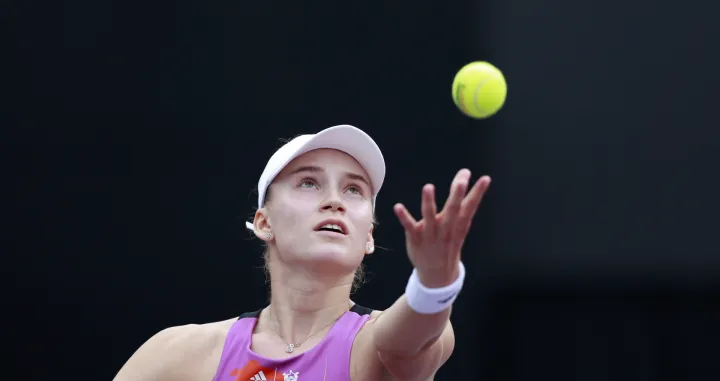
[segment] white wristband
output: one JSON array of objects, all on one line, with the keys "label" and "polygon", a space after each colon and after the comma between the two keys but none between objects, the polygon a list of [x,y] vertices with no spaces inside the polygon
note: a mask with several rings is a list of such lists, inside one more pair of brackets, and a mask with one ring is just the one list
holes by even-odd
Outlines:
[{"label": "white wristband", "polygon": [[452,284],[439,288],[428,288],[421,284],[416,271],[418,270],[414,269],[410,277],[405,291],[407,303],[411,309],[420,314],[434,314],[446,310],[453,304],[462,288],[465,276],[465,268],[461,261],[459,264],[459,276]]}]

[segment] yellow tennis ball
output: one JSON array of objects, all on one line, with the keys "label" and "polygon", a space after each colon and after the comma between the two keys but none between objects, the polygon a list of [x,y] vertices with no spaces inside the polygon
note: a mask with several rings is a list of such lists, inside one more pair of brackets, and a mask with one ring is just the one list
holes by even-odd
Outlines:
[{"label": "yellow tennis ball", "polygon": [[459,109],[467,116],[478,119],[488,118],[496,113],[501,109],[505,102],[507,94],[507,86],[504,76],[501,71],[491,64],[487,62],[478,61],[469,63],[460,69],[454,78],[452,86],[452,94],[454,102]]}]

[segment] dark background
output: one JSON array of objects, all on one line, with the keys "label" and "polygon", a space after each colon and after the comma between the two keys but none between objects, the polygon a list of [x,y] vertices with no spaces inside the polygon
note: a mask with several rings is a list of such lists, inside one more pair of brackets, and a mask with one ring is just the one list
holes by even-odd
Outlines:
[{"label": "dark background", "polygon": [[[111,379],[140,343],[167,326],[222,320],[263,306],[266,300],[260,246],[243,228],[256,202],[255,185],[265,163],[282,139],[343,123],[355,124],[375,138],[387,158],[387,182],[378,199],[377,243],[384,247],[366,261],[372,279],[353,297],[358,303],[382,310],[400,296],[411,269],[404,252],[402,231],[390,208],[402,201],[418,211],[420,186],[433,181],[444,200],[451,177],[461,166],[494,179],[463,254],[469,276],[452,318],[458,339],[455,353],[435,379],[522,380],[717,380],[720,259],[717,241],[718,191],[718,30],[714,6],[702,2],[562,0],[374,2],[128,2],[102,0],[71,2],[17,2],[3,16],[11,31],[6,49],[2,106],[8,138],[2,140],[11,203],[3,277],[11,279],[8,332],[18,380],[65,379]],[[465,118],[454,108],[449,91],[453,76],[462,65],[475,60],[488,60],[504,71],[509,85],[508,102],[498,115],[482,122]]]}]

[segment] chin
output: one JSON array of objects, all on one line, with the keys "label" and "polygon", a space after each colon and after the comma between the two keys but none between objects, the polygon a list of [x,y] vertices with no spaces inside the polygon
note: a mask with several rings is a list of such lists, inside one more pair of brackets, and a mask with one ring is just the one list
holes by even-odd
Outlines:
[{"label": "chin", "polygon": [[322,244],[318,245],[313,245],[303,254],[304,260],[326,267],[345,272],[353,272],[360,264],[363,258],[362,254],[358,255],[355,255],[349,252],[348,248],[345,246],[329,244]]}]

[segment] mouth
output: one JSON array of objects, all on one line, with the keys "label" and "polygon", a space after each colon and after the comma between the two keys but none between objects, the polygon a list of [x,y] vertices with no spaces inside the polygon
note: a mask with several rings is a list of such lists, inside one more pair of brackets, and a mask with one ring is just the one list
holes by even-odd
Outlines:
[{"label": "mouth", "polygon": [[347,228],[345,224],[341,221],[337,220],[325,220],[316,226],[314,230],[317,231],[322,231],[331,232],[344,235],[347,235]]}]

